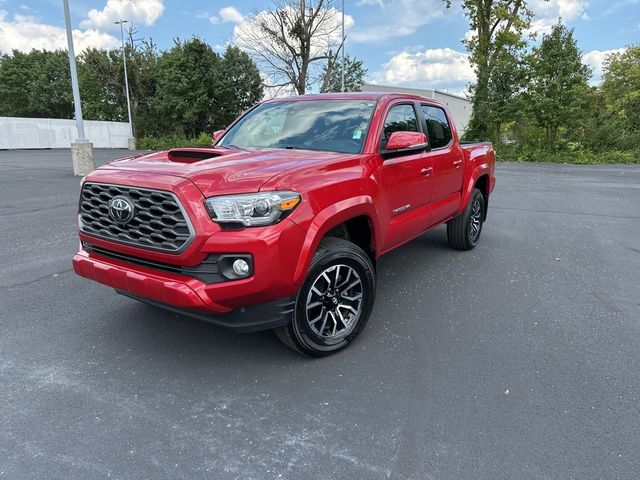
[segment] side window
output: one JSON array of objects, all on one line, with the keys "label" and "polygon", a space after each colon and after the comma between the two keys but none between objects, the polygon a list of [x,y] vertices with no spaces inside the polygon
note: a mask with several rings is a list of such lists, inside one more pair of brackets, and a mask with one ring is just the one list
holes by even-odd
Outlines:
[{"label": "side window", "polygon": [[387,114],[384,124],[383,131],[383,138],[384,140],[388,139],[393,132],[400,131],[408,131],[419,132],[418,123],[413,105],[405,104],[400,104],[392,107]]},{"label": "side window", "polygon": [[445,113],[443,109],[437,107],[426,105],[420,105],[426,122],[427,131],[431,148],[440,148],[448,145],[452,138],[451,128],[450,127]]}]

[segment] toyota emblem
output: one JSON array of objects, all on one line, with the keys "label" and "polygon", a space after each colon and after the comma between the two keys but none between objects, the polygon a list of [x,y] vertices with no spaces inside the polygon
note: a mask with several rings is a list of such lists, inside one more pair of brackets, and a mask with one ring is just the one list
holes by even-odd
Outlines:
[{"label": "toyota emblem", "polygon": [[115,221],[122,224],[126,224],[133,218],[134,214],[134,206],[132,202],[127,198],[123,196],[117,196],[110,200],[108,205],[109,211],[109,216]]}]

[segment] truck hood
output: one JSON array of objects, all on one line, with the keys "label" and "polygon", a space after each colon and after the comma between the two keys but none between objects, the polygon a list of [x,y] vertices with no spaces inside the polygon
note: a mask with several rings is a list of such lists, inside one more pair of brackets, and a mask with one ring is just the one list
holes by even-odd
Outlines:
[{"label": "truck hood", "polygon": [[144,155],[138,155],[122,158],[100,168],[130,171],[141,171],[181,177],[191,180],[205,196],[224,194],[256,192],[269,180],[279,174],[293,170],[303,162],[309,161],[318,164],[331,163],[354,155],[333,152],[255,148],[237,149],[219,147],[215,148],[188,148],[176,149]]}]

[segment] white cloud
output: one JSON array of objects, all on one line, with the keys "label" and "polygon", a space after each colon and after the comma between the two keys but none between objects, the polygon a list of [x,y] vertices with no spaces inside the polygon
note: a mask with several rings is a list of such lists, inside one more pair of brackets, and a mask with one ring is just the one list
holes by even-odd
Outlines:
[{"label": "white cloud", "polygon": [[219,15],[222,21],[235,23],[237,24],[242,22],[244,18],[240,12],[236,8],[232,6],[228,6],[223,8],[219,10]]},{"label": "white cloud", "polygon": [[359,43],[382,42],[391,38],[411,35],[421,27],[444,15],[448,11],[441,0],[391,0],[386,3],[370,0],[363,0],[368,5],[379,5],[385,15],[385,23],[356,30],[350,35],[349,39]]},{"label": "white cloud", "polygon": [[[27,51],[34,49],[54,50],[67,48],[66,30],[58,26],[40,23],[33,17],[21,15],[15,15],[11,21],[7,17],[7,12],[0,10],[0,52],[7,53],[13,50]],[[90,47],[99,48],[113,48],[119,45],[119,41],[114,36],[92,29],[74,29],[73,34],[76,54]]]},{"label": "white cloud", "polygon": [[599,51],[601,50],[593,50],[587,53],[582,56],[582,63],[583,63],[591,68],[593,72],[593,76],[591,80],[592,85],[600,83],[603,71],[602,68],[605,60],[610,54],[623,53],[627,48],[620,48],[618,49],[614,49]]},{"label": "white cloud", "polygon": [[588,20],[589,18],[587,11],[589,4],[587,0],[533,0],[529,3],[529,7],[533,12],[535,16],[529,31],[538,34],[546,34],[550,33],[552,27],[561,17],[564,23],[572,22],[577,19]]},{"label": "white cloud", "polygon": [[162,0],[108,0],[105,6],[102,10],[92,9],[88,12],[88,18],[80,23],[83,28],[88,28],[92,27],[96,28],[107,29],[114,28],[114,22],[123,19],[133,23],[140,23],[148,26],[153,24],[162,14],[164,10],[164,6]]},{"label": "white cloud", "polygon": [[213,15],[208,12],[203,12],[197,15],[197,18],[204,18],[209,20],[211,24],[218,24],[224,22],[239,24],[244,21],[244,17],[235,7],[231,6],[227,6],[220,9],[217,15]]},{"label": "white cloud", "polygon": [[383,84],[401,85],[410,87],[425,88],[446,88],[456,91],[462,91],[467,83],[475,80],[475,74],[469,62],[469,54],[448,48],[441,49],[428,49],[417,53],[402,52],[393,56],[383,67],[381,71],[374,74],[374,81]]}]

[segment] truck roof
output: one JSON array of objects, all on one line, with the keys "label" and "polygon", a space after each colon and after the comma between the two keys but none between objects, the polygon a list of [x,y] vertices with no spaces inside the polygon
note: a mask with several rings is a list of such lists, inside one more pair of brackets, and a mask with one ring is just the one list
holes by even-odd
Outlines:
[{"label": "truck roof", "polygon": [[399,98],[404,98],[414,100],[427,101],[434,104],[445,105],[435,99],[413,94],[399,92],[395,93],[383,92],[346,92],[344,93],[327,93],[302,95],[287,97],[281,97],[268,100],[264,103],[287,100],[288,101],[325,100],[331,99],[338,100],[373,100],[378,101],[384,98],[388,99]]}]

